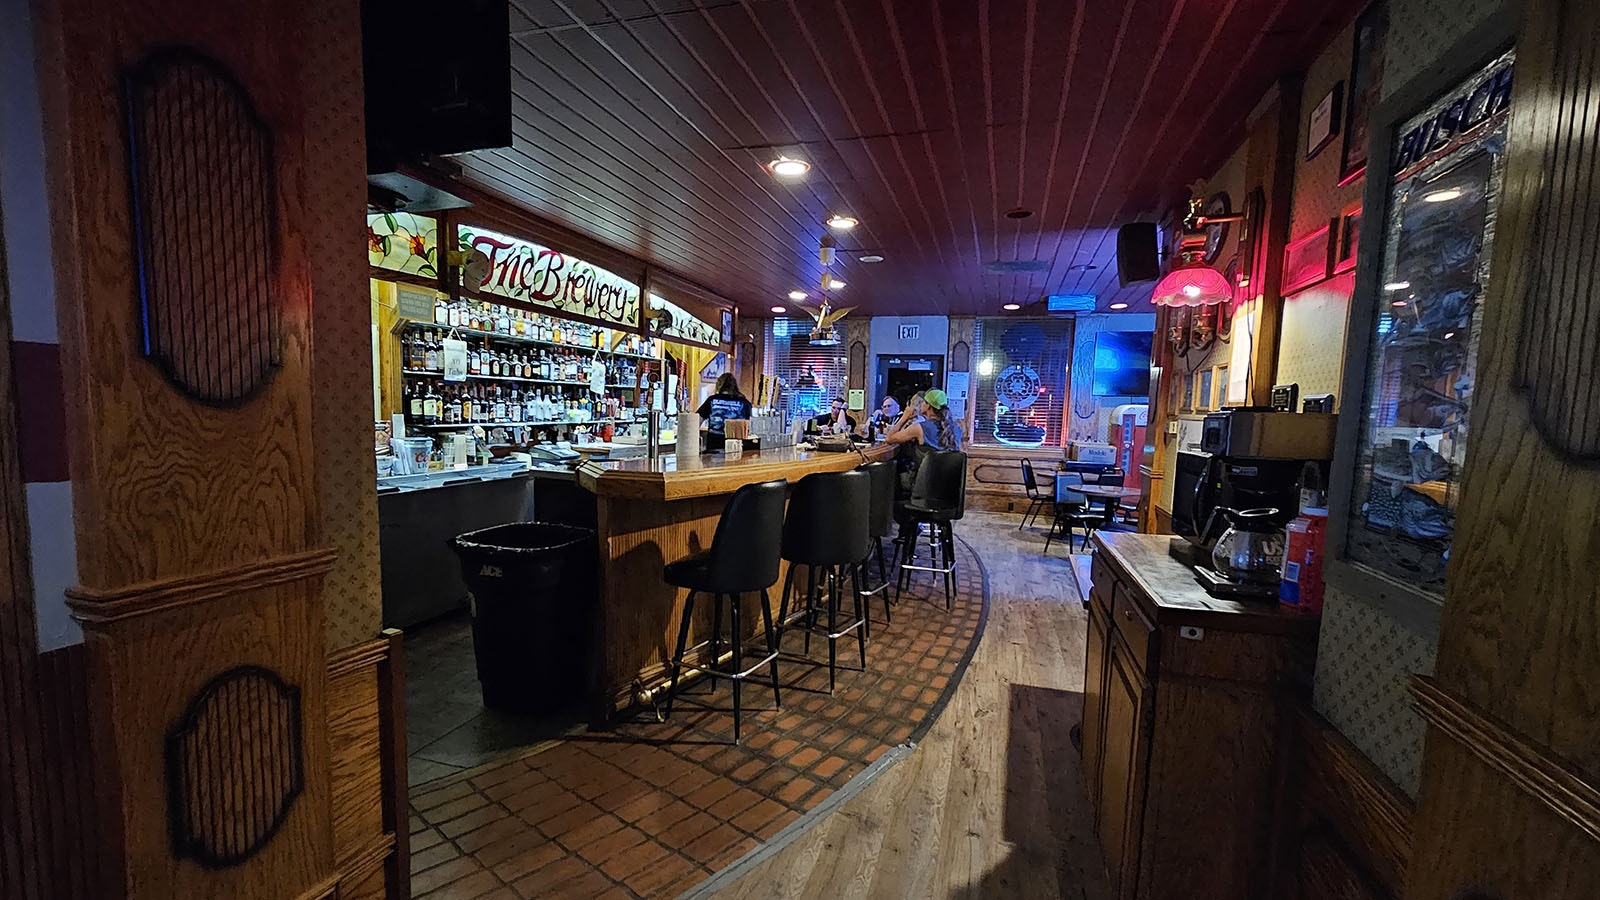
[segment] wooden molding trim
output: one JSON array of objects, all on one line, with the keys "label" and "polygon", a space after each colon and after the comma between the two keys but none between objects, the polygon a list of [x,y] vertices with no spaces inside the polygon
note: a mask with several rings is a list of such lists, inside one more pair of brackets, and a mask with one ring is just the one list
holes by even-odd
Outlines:
[{"label": "wooden molding trim", "polygon": [[245,592],[321,576],[331,569],[338,553],[332,548],[320,548],[250,563],[239,567],[138,584],[107,590],[75,586],[66,592],[69,606],[75,617],[87,627],[99,626],[136,617],[202,603]]},{"label": "wooden molding trim", "polygon": [[381,636],[334,652],[328,656],[328,677],[330,681],[353,674],[362,670],[379,666],[389,657],[391,640],[385,636]]},{"label": "wooden molding trim", "polygon": [[340,877],[337,873],[328,877],[299,895],[293,900],[333,900],[337,895]]},{"label": "wooden molding trim", "polygon": [[383,866],[395,848],[395,835],[390,831],[376,836],[365,845],[356,848],[339,859],[335,865],[337,877],[340,882],[355,881],[360,879]]},{"label": "wooden molding trim", "polygon": [[1463,746],[1487,766],[1508,778],[1510,782],[1596,841],[1600,843],[1600,790],[1580,775],[1573,764],[1520,734],[1498,719],[1456,696],[1430,676],[1413,676],[1411,690],[1420,714],[1434,727]]}]

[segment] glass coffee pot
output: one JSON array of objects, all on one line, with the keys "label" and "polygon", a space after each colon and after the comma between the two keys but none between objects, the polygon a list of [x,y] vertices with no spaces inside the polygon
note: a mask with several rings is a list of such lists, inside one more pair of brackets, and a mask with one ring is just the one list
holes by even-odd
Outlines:
[{"label": "glass coffee pot", "polygon": [[1212,552],[1212,565],[1218,574],[1231,581],[1244,584],[1277,585],[1285,550],[1284,533],[1279,509],[1264,507],[1244,510],[1218,508],[1215,513],[1224,517],[1229,525],[1216,542]]}]

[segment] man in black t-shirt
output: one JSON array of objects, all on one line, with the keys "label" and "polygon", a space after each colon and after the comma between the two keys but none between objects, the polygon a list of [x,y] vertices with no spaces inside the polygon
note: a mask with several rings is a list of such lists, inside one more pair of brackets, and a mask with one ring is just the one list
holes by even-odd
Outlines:
[{"label": "man in black t-shirt", "polygon": [[841,397],[836,396],[832,401],[830,411],[814,417],[809,421],[808,430],[813,431],[819,431],[825,428],[831,428],[832,433],[853,433],[858,422],[846,412],[846,401]]}]

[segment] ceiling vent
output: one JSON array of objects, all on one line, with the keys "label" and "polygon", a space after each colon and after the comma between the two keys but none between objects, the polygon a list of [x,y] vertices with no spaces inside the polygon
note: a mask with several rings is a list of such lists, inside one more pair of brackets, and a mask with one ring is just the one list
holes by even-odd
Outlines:
[{"label": "ceiling vent", "polygon": [[984,263],[984,267],[987,272],[993,274],[1012,274],[1046,272],[1050,269],[1051,263],[1047,260],[995,260]]}]

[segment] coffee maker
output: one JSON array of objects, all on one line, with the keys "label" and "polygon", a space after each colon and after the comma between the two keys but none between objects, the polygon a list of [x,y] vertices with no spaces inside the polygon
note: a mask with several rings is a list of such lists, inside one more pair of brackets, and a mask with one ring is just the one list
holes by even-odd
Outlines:
[{"label": "coffee maker", "polygon": [[1229,513],[1252,512],[1251,521],[1278,531],[1298,514],[1302,474],[1310,462],[1316,471],[1325,472],[1332,455],[1337,416],[1326,413],[1297,413],[1257,407],[1241,407],[1207,415],[1202,423],[1198,450],[1178,451],[1173,500],[1173,527],[1181,539],[1172,541],[1171,554],[1193,568],[1200,583],[1213,595],[1238,599],[1276,599],[1278,587],[1268,579],[1242,579],[1217,572],[1212,565],[1212,550],[1228,524]]}]

